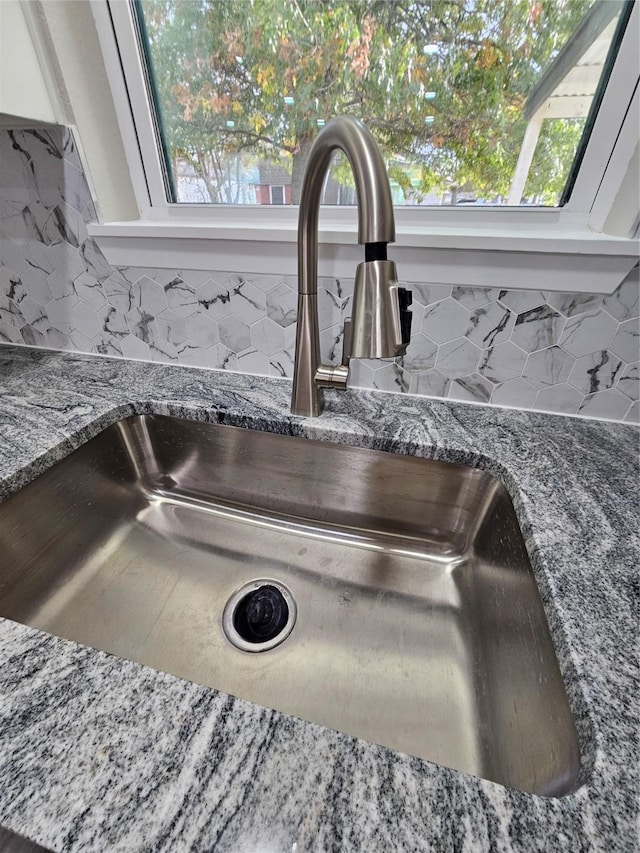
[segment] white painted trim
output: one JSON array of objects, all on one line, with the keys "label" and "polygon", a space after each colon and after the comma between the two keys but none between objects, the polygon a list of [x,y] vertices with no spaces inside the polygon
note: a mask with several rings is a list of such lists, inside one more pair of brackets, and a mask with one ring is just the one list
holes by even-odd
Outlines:
[{"label": "white painted trim", "polygon": [[[107,0],[89,0],[103,57],[105,70],[111,91],[126,158],[128,169],[140,216],[142,219],[149,218],[151,211],[151,203],[144,166],[126,84],[120,59],[119,47],[114,37],[110,8]],[[128,0],[121,0],[116,6],[116,10],[121,7],[128,11]],[[137,58],[137,47],[134,42],[134,57]]]},{"label": "white painted trim", "polygon": [[[636,240],[582,231],[563,231],[528,228],[521,228],[515,233],[506,228],[482,229],[450,229],[443,227],[420,231],[400,225],[396,229],[396,241],[394,246],[399,248],[495,251],[509,253],[522,252],[552,256],[567,254],[637,257],[640,249],[640,243]],[[279,223],[255,225],[230,224],[221,226],[200,221],[196,222],[132,221],[134,222],[93,223],[88,225],[89,233],[100,240],[111,237],[130,239],[153,239],[167,241],[192,240],[216,240],[240,243],[254,242],[290,245],[297,242],[297,230]],[[351,226],[341,226],[332,223],[327,226],[320,226],[319,243],[338,246],[357,244],[357,228],[355,223]]]},{"label": "white painted trim", "polygon": [[[638,199],[640,194],[636,180],[629,189],[626,185],[628,180],[634,181],[630,168],[633,156],[638,157],[640,117],[640,84],[636,89],[602,180],[589,217],[589,226],[595,233],[619,233],[626,236],[632,233],[634,221],[638,218],[639,209]],[[607,223],[614,220],[620,224],[610,232]]]},{"label": "white painted trim", "polygon": [[[591,211],[604,174],[609,162],[638,83],[640,73],[638,47],[638,33],[640,29],[640,4],[635,1],[604,96],[593,127],[576,182],[566,209],[572,211]],[[636,125],[636,136],[640,130]]]},{"label": "white painted trim", "polygon": [[40,3],[35,0],[23,0],[22,4],[25,21],[33,42],[44,81],[56,119],[58,124],[73,124],[74,120],[68,100],[68,94],[65,87],[57,60],[42,14]]},{"label": "white painted trim", "polygon": [[529,120],[526,127],[509,193],[507,204],[516,206],[520,204],[539,137],[544,117],[540,109]]},{"label": "white painted trim", "polygon": [[[636,263],[639,242],[620,239],[546,236],[524,233],[505,249],[509,239],[496,234],[490,238],[484,233],[461,235],[425,233],[405,238],[400,229],[398,242],[389,246],[389,255],[397,264],[401,280],[474,287],[612,293]],[[224,271],[238,273],[297,275],[296,232],[277,229],[227,229],[213,228],[204,224],[181,225],[157,223],[114,223],[88,226],[111,265]],[[353,277],[356,266],[363,258],[363,247],[357,246],[357,234],[320,230],[318,275],[326,277]]]}]

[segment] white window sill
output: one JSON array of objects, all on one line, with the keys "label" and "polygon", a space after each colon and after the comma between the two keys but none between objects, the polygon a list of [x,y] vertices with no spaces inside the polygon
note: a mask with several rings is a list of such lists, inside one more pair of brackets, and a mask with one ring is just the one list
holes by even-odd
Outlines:
[{"label": "white window sill", "polygon": [[[637,262],[640,251],[640,241],[590,232],[528,223],[509,229],[496,222],[492,227],[431,227],[427,229],[398,223],[397,242],[389,246],[389,255],[398,265],[399,276],[405,281],[462,286],[564,291],[611,294]],[[205,270],[244,273],[295,275],[297,271],[296,248],[297,228],[289,218],[260,224],[240,224],[231,218],[228,224],[199,221],[149,221],[94,223],[87,228],[113,266]],[[363,260],[363,249],[357,245],[355,222],[338,222],[319,227],[319,276],[353,278],[356,264]]]}]

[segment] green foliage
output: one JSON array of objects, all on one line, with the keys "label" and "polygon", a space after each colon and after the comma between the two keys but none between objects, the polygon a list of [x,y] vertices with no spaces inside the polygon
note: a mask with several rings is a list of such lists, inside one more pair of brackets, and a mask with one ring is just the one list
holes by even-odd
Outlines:
[{"label": "green foliage", "polygon": [[[590,0],[268,0],[142,0],[168,142],[174,157],[191,163],[195,171],[209,181],[212,200],[222,200],[228,156],[244,152],[275,160],[285,151],[293,158],[306,156],[309,141],[319,130],[318,122],[346,112],[359,116],[373,130],[389,160],[391,175],[409,198],[471,184],[477,194],[489,197],[508,193],[525,127],[523,109],[528,93],[590,6]],[[564,180],[581,131],[575,123],[545,121],[528,191],[553,204]],[[344,168],[336,175],[348,183]]]}]

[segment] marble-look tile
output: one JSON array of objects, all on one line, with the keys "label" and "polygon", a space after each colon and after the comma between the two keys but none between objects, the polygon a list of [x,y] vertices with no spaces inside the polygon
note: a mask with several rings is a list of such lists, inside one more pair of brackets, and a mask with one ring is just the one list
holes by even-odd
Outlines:
[{"label": "marble-look tile", "polygon": [[480,308],[488,303],[496,300],[499,292],[498,290],[489,288],[463,287],[453,287],[451,294],[452,298],[470,310]]},{"label": "marble-look tile", "polygon": [[320,332],[320,342],[321,360],[326,363],[333,364],[341,364],[342,355],[344,328],[342,324],[337,324]]},{"label": "marble-look tile", "polygon": [[317,305],[318,309],[319,329],[323,330],[344,321],[345,317],[350,316],[351,297],[352,293],[345,288],[339,279],[322,279],[318,287]]},{"label": "marble-look tile", "polygon": [[23,339],[24,343],[30,346],[40,347],[44,347],[47,345],[46,336],[32,325],[25,325],[20,329],[20,334]]},{"label": "marble-look tile", "polygon": [[154,317],[143,310],[139,308],[135,308],[126,314],[126,318],[128,323],[131,334],[138,338],[146,344],[150,344],[153,339],[157,338],[158,334]]},{"label": "marble-look tile", "polygon": [[575,364],[575,358],[557,345],[543,350],[539,350],[530,354],[522,371],[522,377],[535,387],[540,388],[566,382]]},{"label": "marble-look tile", "polygon": [[538,391],[524,379],[520,377],[504,381],[493,390],[490,402],[497,405],[528,409],[534,405]]},{"label": "marble-look tile", "polygon": [[[147,314],[155,317],[168,308],[168,300],[163,286],[146,275],[144,275],[131,286],[131,299],[132,307],[136,307]],[[180,291],[178,287],[174,287],[172,292],[176,299],[180,298]]]},{"label": "marble-look tile", "polygon": [[497,383],[503,383],[508,380],[522,375],[522,371],[527,357],[526,353],[514,344],[510,342],[506,342],[491,347],[483,352],[478,369],[479,373],[492,382]]},{"label": "marble-look tile", "polygon": [[224,282],[229,289],[230,297],[230,305],[233,315],[249,325],[264,317],[266,312],[266,297],[264,293],[253,285],[250,280],[237,276],[232,276]]},{"label": "marble-look tile", "polygon": [[97,336],[102,330],[102,324],[101,319],[96,312],[83,302],[79,302],[71,309],[70,318],[74,328],[77,329],[91,339]]},{"label": "marble-look tile", "polygon": [[558,341],[566,320],[556,311],[546,304],[526,311],[517,316],[511,338],[517,345],[527,352],[531,352],[555,345]]},{"label": "marble-look tile", "polygon": [[230,315],[219,321],[218,326],[220,340],[228,349],[236,354],[245,350],[251,345],[250,327],[243,321],[234,315]]},{"label": "marble-look tile", "polygon": [[206,350],[191,341],[186,341],[176,346],[180,365],[196,367],[202,367],[203,363],[206,363]]},{"label": "marble-look tile", "polygon": [[91,275],[101,281],[113,273],[113,269],[107,262],[93,239],[89,237],[84,242],[80,248],[79,253],[86,271]]},{"label": "marble-look tile", "polygon": [[414,299],[424,306],[428,306],[445,299],[451,295],[452,291],[452,287],[447,285],[436,285],[417,283],[415,282],[410,285]]},{"label": "marble-look tile", "polygon": [[570,317],[591,311],[600,307],[604,297],[593,294],[579,294],[573,293],[551,292],[546,299],[547,303],[553,307],[566,317]]},{"label": "marble-look tile", "polygon": [[621,322],[608,348],[629,364],[638,360],[640,352],[640,324],[637,318]]},{"label": "marble-look tile", "polygon": [[625,366],[621,373],[616,386],[619,390],[632,400],[637,401],[640,397],[640,366],[639,361],[635,363]]},{"label": "marble-look tile", "polygon": [[148,344],[139,338],[133,335],[129,335],[122,338],[120,342],[122,353],[125,358],[147,361],[151,359]]},{"label": "marble-look tile", "polygon": [[91,308],[95,310],[103,307],[107,302],[102,285],[99,281],[88,274],[84,272],[74,280],[73,286],[80,300],[85,303]]},{"label": "marble-look tile", "polygon": [[374,371],[377,365],[375,360],[361,359],[351,359],[349,369],[349,382],[351,388],[370,388],[372,384]]},{"label": "marble-look tile", "polygon": [[497,302],[493,301],[471,311],[466,331],[466,337],[483,349],[489,348],[509,340],[515,321],[515,315]]},{"label": "marble-look tile", "polygon": [[117,357],[123,357],[122,347],[120,341],[112,336],[107,334],[102,334],[94,337],[93,347],[93,351],[104,356]]},{"label": "marble-look tile", "polygon": [[[190,282],[186,282],[179,271],[166,268],[152,268],[131,267],[119,269],[126,279],[133,285],[143,277],[149,278],[166,289],[171,285],[178,291],[181,283],[190,286]],[[178,293],[174,294],[176,301],[179,301]]]},{"label": "marble-look tile", "polygon": [[19,309],[26,322],[36,328],[45,329],[49,326],[49,319],[44,307],[33,300],[30,297],[26,296],[18,302]]},{"label": "marble-look tile", "polygon": [[161,363],[174,363],[179,361],[179,355],[177,347],[171,342],[156,336],[148,345],[151,357],[153,361]]},{"label": "marble-look tile", "polygon": [[640,267],[635,267],[623,282],[612,295],[605,297],[602,304],[604,309],[612,316],[620,322],[640,316]]},{"label": "marble-look tile", "polygon": [[430,397],[446,397],[451,381],[451,380],[437,369],[433,368],[412,374],[409,391],[413,394],[422,395]]},{"label": "marble-look tile", "polygon": [[158,339],[159,338],[176,346],[185,342],[188,338],[187,326],[185,320],[170,309],[166,309],[157,314],[155,321]]},{"label": "marble-look tile", "polygon": [[26,290],[19,274],[3,264],[0,264],[0,292],[4,293],[9,298],[18,303],[26,294]]},{"label": "marble-look tile", "polygon": [[48,273],[28,263],[26,267],[21,274],[21,280],[29,296],[35,301],[44,306],[53,299],[53,293],[48,282]]},{"label": "marble-look tile", "polygon": [[453,399],[460,400],[480,402],[489,402],[493,389],[493,384],[478,372],[470,375],[457,378],[452,381],[448,391],[448,396]]},{"label": "marble-look tile", "polygon": [[468,310],[459,303],[451,298],[447,298],[426,309],[421,331],[427,337],[439,344],[455,340],[463,335],[468,322],[469,314]]},{"label": "marble-look tile", "polygon": [[556,412],[571,414],[577,414],[585,396],[579,392],[574,388],[566,383],[561,383],[555,385],[549,386],[539,391],[536,397],[535,404],[536,408],[543,411]]},{"label": "marble-look tile", "polygon": [[405,371],[400,363],[394,362],[379,367],[373,371],[373,387],[378,390],[391,391],[405,393],[409,392],[410,379],[410,375]]},{"label": "marble-look tile", "polygon": [[297,293],[295,292],[284,283],[280,283],[266,294],[266,309],[268,318],[281,326],[286,327],[296,322],[297,312]]},{"label": "marble-look tile", "polygon": [[0,343],[22,343],[23,339],[18,328],[2,319],[0,314]]},{"label": "marble-look tile", "polygon": [[[24,244],[5,238],[2,232],[2,228],[0,223],[0,277],[4,266],[15,275],[22,277],[22,273],[27,269],[27,261]],[[2,215],[0,210],[0,222],[1,224]],[[2,199],[0,195],[0,205],[2,205]],[[0,187],[0,194],[2,191]]]},{"label": "marble-look tile", "polygon": [[[269,376],[280,378],[293,377],[294,367],[294,356],[293,351],[288,351],[284,350],[277,353],[273,354],[269,360]],[[352,379],[352,385],[357,385],[356,381]]]},{"label": "marble-look tile", "polygon": [[568,352],[577,357],[584,356],[594,352],[607,349],[616,330],[617,322],[605,312],[591,312],[568,319],[559,341],[560,345]]},{"label": "marble-look tile", "polygon": [[569,383],[586,395],[595,393],[612,387],[620,375],[623,368],[623,361],[608,350],[602,350],[577,359],[569,377]]},{"label": "marble-look tile", "polygon": [[267,317],[253,324],[250,328],[251,340],[253,347],[264,354],[271,356],[278,352],[283,350],[285,342],[284,332],[282,327]]},{"label": "marble-look tile", "polygon": [[131,284],[120,271],[114,271],[112,274],[102,281],[102,288],[109,304],[118,309],[121,313],[126,314],[135,307]]},{"label": "marble-look tile", "polygon": [[113,338],[120,338],[128,336],[130,332],[126,316],[114,307],[107,305],[98,311],[100,317],[102,322],[102,329],[105,335],[109,335]]},{"label": "marble-look tile", "polygon": [[263,352],[254,348],[250,348],[237,355],[237,369],[241,372],[264,376],[268,376],[269,372],[270,362],[268,356]]},{"label": "marble-look tile", "polygon": [[69,340],[68,336],[57,329],[49,326],[45,331],[46,347],[54,349],[67,350],[72,348],[71,342]]},{"label": "marble-look tile", "polygon": [[231,295],[228,288],[219,283],[214,278],[209,278],[197,287],[196,296],[199,308],[198,313],[191,316],[194,317],[204,314],[214,321],[218,321],[228,316],[233,313],[231,305]]},{"label": "marble-look tile", "polygon": [[452,379],[470,375],[476,372],[480,360],[481,350],[474,344],[465,338],[460,338],[440,346],[435,366],[442,373]]},{"label": "marble-look tile", "polygon": [[615,388],[611,388],[586,396],[583,402],[578,409],[578,414],[586,414],[592,417],[623,419],[630,408],[631,403],[628,397]]},{"label": "marble-look tile", "polygon": [[285,277],[277,275],[266,275],[258,274],[251,276],[251,281],[254,287],[266,294],[271,290],[272,290],[279,284],[283,282],[288,283],[289,287],[297,291],[296,277]]},{"label": "marble-look tile", "polygon": [[187,284],[193,287],[197,290],[209,280],[211,279],[211,270],[178,270],[177,275]]},{"label": "marble-look tile", "polygon": [[199,312],[186,319],[187,338],[199,347],[205,349],[219,342],[219,332],[217,322],[209,317],[209,313]]},{"label": "marble-look tile", "polygon": [[635,424],[640,424],[640,404],[638,401],[634,401],[631,406],[624,419],[627,423],[628,422]]},{"label": "marble-look tile", "polygon": [[55,294],[65,294],[73,291],[73,281],[86,270],[91,274],[91,270],[87,270],[80,252],[66,243],[58,243],[47,246],[47,255],[53,271],[48,276],[49,286]]},{"label": "marble-look tile", "polygon": [[68,335],[74,328],[72,314],[72,310],[80,301],[74,290],[66,295],[62,295],[53,299],[46,307],[47,315],[53,327]]},{"label": "marble-look tile", "polygon": [[208,366],[216,369],[225,370],[236,371],[238,365],[236,353],[227,347],[221,340],[220,342],[207,349],[206,353]]},{"label": "marble-look tile", "polygon": [[93,339],[75,327],[72,327],[68,332],[68,338],[71,345],[74,350],[82,352],[91,352],[93,349]]},{"label": "marble-look tile", "polygon": [[419,372],[434,367],[438,350],[438,345],[421,333],[418,332],[413,334],[405,356],[401,357],[401,363],[404,368],[413,372]]},{"label": "marble-look tile", "polygon": [[25,325],[26,321],[18,305],[12,300],[6,296],[0,294],[0,321],[1,321],[18,329]]},{"label": "marble-look tile", "polygon": [[174,276],[168,283],[164,285],[164,290],[168,306],[176,313],[183,317],[187,317],[198,311],[198,303],[196,297],[196,292],[194,288],[184,282],[180,276]]}]

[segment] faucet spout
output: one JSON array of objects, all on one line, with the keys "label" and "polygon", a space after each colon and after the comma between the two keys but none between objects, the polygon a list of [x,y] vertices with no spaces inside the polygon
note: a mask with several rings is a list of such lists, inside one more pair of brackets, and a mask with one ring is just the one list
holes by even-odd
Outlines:
[{"label": "faucet spout", "polygon": [[[311,150],[304,177],[299,210],[298,237],[298,315],[291,413],[307,416],[319,416],[323,405],[323,387],[347,388],[350,356],[390,358],[403,353],[408,341],[411,314],[406,310],[410,302],[410,293],[402,298],[396,279],[395,264],[386,258],[386,244],[395,241],[393,205],[388,177],[381,153],[370,131],[356,117],[342,116],[329,121],[317,137]],[[318,221],[323,186],[335,149],[343,150],[353,171],[358,203],[358,242],[365,245],[365,261],[357,267],[352,319],[346,322],[342,365],[322,365],[320,358],[317,298]]]}]

